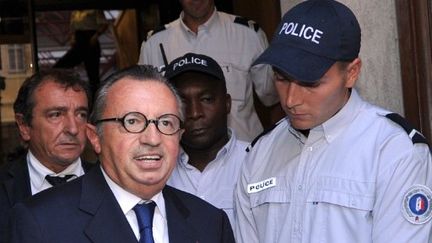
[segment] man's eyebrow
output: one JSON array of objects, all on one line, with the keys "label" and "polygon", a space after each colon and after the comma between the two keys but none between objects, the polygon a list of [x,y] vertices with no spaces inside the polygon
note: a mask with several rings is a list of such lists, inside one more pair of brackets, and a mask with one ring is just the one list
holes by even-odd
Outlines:
[{"label": "man's eyebrow", "polygon": [[88,112],[89,110],[89,108],[85,106],[81,106],[79,107],[75,110],[80,111],[84,111]]},{"label": "man's eyebrow", "polygon": [[43,110],[46,112],[58,110],[59,111],[66,111],[69,109],[65,106],[51,106],[53,107],[49,107]]},{"label": "man's eyebrow", "polygon": [[[54,107],[49,107],[43,110],[46,112],[58,110],[59,111],[65,111],[69,110],[69,108],[65,106],[52,106]],[[89,111],[88,107],[84,106],[81,106],[77,108],[76,107],[75,111],[84,111],[88,112]]]}]

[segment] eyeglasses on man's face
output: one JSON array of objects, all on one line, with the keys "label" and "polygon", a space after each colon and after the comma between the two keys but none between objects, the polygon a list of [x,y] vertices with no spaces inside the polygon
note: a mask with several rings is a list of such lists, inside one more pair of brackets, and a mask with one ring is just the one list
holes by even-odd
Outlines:
[{"label": "eyeglasses on man's face", "polygon": [[148,119],[144,114],[137,112],[130,112],[119,118],[109,118],[97,120],[96,124],[104,122],[114,121],[115,122],[120,122],[127,132],[134,133],[140,133],[144,131],[148,126],[151,122],[155,125],[159,132],[166,135],[172,135],[176,133],[182,129],[183,123],[179,117],[173,114],[165,114],[155,119]]}]

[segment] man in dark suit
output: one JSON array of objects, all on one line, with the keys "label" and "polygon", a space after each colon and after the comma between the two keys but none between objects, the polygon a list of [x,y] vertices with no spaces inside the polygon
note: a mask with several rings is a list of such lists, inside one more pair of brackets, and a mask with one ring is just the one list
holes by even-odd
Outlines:
[{"label": "man in dark suit", "polygon": [[26,146],[6,163],[0,170],[0,243],[7,242],[8,222],[8,216],[13,206],[17,203],[23,201],[33,195],[52,186],[57,181],[61,182],[73,179],[83,174],[91,165],[80,160],[80,155],[85,147],[86,139],[85,131],[89,109],[89,91],[88,84],[80,79],[74,73],[64,70],[46,70],[38,73],[27,79],[21,87],[14,104],[14,109],[16,121],[21,137]]},{"label": "man in dark suit", "polygon": [[104,82],[98,92],[91,118],[92,124],[88,124],[87,135],[97,154],[101,165],[82,177],[61,187],[40,193],[27,202],[18,204],[13,211],[12,222],[12,242],[52,243],[63,242],[97,243],[124,242],[154,242],[159,243],[234,242],[232,230],[227,216],[223,211],[192,195],[167,186],[166,183],[175,165],[179,150],[179,143],[183,130],[183,110],[181,100],[171,85],[152,66],[134,66],[115,73]]}]

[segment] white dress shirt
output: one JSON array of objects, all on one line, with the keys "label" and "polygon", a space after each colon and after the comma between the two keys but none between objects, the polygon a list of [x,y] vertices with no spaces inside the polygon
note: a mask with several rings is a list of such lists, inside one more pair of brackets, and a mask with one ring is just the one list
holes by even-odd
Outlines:
[{"label": "white dress shirt", "polygon": [[[102,167],[101,168],[102,172],[108,185],[113,193],[115,197],[127,219],[138,241],[140,237],[140,233],[136,215],[133,209],[136,204],[145,202],[145,201],[133,194],[125,190],[114,182],[106,173]],[[156,203],[153,220],[153,237],[155,243],[169,243],[168,229],[167,222],[164,198],[162,192],[160,192],[152,197],[150,201],[152,201]]]},{"label": "white dress shirt", "polygon": [[53,186],[44,178],[48,175],[54,176],[58,176],[62,177],[66,175],[75,175],[68,180],[68,181],[72,180],[84,174],[84,170],[81,163],[82,163],[80,157],[70,165],[64,170],[58,174],[52,171],[46,167],[32,154],[29,149],[27,156],[27,160],[29,172],[30,182],[32,195],[49,188]]}]

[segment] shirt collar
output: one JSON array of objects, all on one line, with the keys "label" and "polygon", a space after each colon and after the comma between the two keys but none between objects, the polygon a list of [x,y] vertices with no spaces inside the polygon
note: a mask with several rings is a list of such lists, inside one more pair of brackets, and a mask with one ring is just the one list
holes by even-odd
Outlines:
[{"label": "shirt collar", "polygon": [[[205,30],[208,32],[210,32],[211,26],[215,24],[218,20],[219,19],[219,15],[217,10],[216,7],[215,7],[213,12],[211,16],[204,24],[200,25],[198,29],[201,30]],[[183,20],[184,16],[184,11],[181,11],[179,19],[181,28],[187,33],[195,35],[195,33],[185,24]]]},{"label": "shirt collar", "polygon": [[290,126],[288,128],[291,134],[292,134],[298,139],[300,143],[304,144],[313,142],[314,140],[318,139],[323,135],[328,143],[330,143],[343,132],[345,127],[349,125],[358,113],[361,108],[363,103],[362,99],[354,88],[351,91],[350,97],[347,102],[335,115],[325,122],[317,126],[310,130],[308,138],[306,137],[300,132]]},{"label": "shirt collar", "polygon": [[311,130],[316,131],[322,130],[326,139],[330,143],[343,132],[345,127],[349,125],[355,118],[362,106],[363,101],[355,89],[352,89],[350,96],[347,102],[335,115],[325,122],[319,126]]},{"label": "shirt collar", "polygon": [[166,219],[165,204],[164,198],[162,192],[160,192],[155,195],[149,200],[144,200],[137,196],[127,191],[117,184],[107,175],[102,166],[101,165],[101,170],[105,179],[107,183],[114,195],[121,208],[123,213],[126,215],[129,211],[133,210],[134,206],[139,203],[145,203],[149,201],[152,201],[156,203],[156,207],[159,211],[163,218]]},{"label": "shirt collar", "polygon": [[79,158],[71,164],[63,171],[57,174],[46,167],[34,156],[29,149],[27,156],[28,165],[31,183],[36,189],[40,190],[44,184],[46,175],[58,176],[71,175],[71,174],[76,176],[70,179],[83,175],[84,173],[83,169],[81,165],[81,159]]}]

